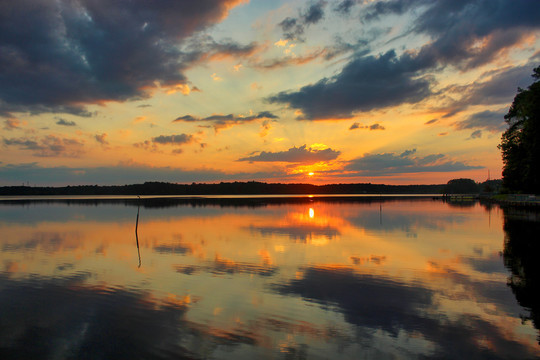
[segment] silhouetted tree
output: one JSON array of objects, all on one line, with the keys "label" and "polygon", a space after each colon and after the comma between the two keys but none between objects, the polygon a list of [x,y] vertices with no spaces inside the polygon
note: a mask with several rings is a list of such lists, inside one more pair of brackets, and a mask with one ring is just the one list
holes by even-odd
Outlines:
[{"label": "silhouetted tree", "polygon": [[450,180],[444,188],[444,193],[449,194],[473,194],[479,192],[479,188],[475,181],[471,179],[459,178],[461,179],[454,179]]},{"label": "silhouetted tree", "polygon": [[499,147],[502,152],[503,164],[503,186],[508,191],[515,192],[536,193],[540,192],[540,149],[540,67],[535,67],[532,77],[536,80],[526,90],[519,88],[511,106],[504,118],[509,127],[503,134]]}]

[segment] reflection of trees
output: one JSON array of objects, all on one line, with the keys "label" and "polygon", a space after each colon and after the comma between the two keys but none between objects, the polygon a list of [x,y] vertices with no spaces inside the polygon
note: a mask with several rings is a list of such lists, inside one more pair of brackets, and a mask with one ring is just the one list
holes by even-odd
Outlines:
[{"label": "reflection of trees", "polygon": [[524,320],[532,320],[534,327],[540,330],[540,263],[538,259],[540,252],[540,242],[538,242],[538,236],[540,233],[540,214],[536,213],[519,212],[511,209],[504,209],[504,229],[505,233],[504,254],[504,262],[506,266],[512,273],[509,278],[508,283],[520,305],[530,310],[529,316],[524,316]]}]

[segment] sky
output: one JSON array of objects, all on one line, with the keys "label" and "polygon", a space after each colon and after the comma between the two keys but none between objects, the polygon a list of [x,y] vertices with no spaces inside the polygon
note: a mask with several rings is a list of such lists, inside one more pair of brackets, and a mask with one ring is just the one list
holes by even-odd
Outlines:
[{"label": "sky", "polygon": [[59,0],[0,0],[0,185],[22,185],[39,186],[89,184],[126,184],[159,181],[180,183],[234,181],[254,181],[321,184],[338,183],[435,184],[458,178],[471,178],[477,181],[501,177],[502,160],[497,146],[506,127],[503,119],[519,87],[525,88],[532,83],[533,68],[540,65],[540,1],[532,0],[365,0],[289,1],[245,0],[151,1]]}]

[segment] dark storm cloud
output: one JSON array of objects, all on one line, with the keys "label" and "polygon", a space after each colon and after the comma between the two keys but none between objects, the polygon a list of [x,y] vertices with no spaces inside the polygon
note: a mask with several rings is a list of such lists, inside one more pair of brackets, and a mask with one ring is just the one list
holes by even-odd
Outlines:
[{"label": "dark storm cloud", "polygon": [[[292,108],[300,110],[305,114],[301,119],[314,120],[318,119],[349,118],[356,112],[383,108],[408,103],[416,103],[432,95],[431,89],[432,77],[427,76],[428,72],[439,71],[450,65],[454,66],[462,70],[468,70],[491,62],[507,49],[520,43],[530,31],[540,28],[536,13],[540,13],[540,2],[523,0],[514,1],[502,0],[486,0],[464,1],[445,0],[439,1],[415,0],[391,0],[374,2],[366,6],[362,17],[363,21],[383,21],[383,17],[389,15],[402,15],[409,12],[415,18],[408,32],[428,36],[432,40],[417,51],[406,52],[398,57],[393,50],[378,56],[363,56],[355,55],[339,74],[331,78],[324,78],[314,84],[307,85],[295,91],[284,91],[268,98],[269,102],[287,104]],[[493,91],[498,95],[509,88],[500,88]],[[484,104],[490,100],[484,99]]]},{"label": "dark storm cloud", "polygon": [[303,146],[290,148],[286,151],[276,152],[268,152],[264,151],[257,153],[259,154],[238,159],[237,161],[262,162],[279,162],[302,163],[314,163],[322,161],[330,161],[336,159],[342,152],[328,148],[321,150],[309,148],[305,145],[301,145]]},{"label": "dark storm cloud", "polygon": [[8,147],[16,147],[22,150],[27,150],[32,151],[34,156],[39,157],[79,157],[84,151],[84,142],[76,139],[59,137],[54,135],[48,135],[40,138],[36,137],[31,137],[13,138],[9,139],[5,138],[3,140],[3,144]]},{"label": "dark storm cloud", "polygon": [[345,170],[355,172],[355,175],[372,176],[381,176],[390,174],[403,173],[440,172],[448,172],[478,169],[483,167],[468,165],[464,163],[447,160],[444,154],[432,154],[422,157],[413,157],[416,151],[416,149],[405,151],[399,155],[394,153],[368,154],[352,160],[345,166]]},{"label": "dark storm cloud", "polygon": [[[0,0],[0,76],[2,83],[0,90],[0,115],[6,116],[9,112],[26,111],[33,113],[50,112],[90,115],[82,105],[107,101],[123,101],[147,96],[144,88],[153,87],[156,81],[165,86],[187,82],[183,71],[205,54],[182,52],[181,46],[185,40],[195,33],[220,21],[238,0],[216,0],[160,2],[142,0],[111,2],[103,0],[54,1],[23,0],[19,1]],[[245,52],[249,50],[232,42],[215,43],[216,49],[204,49],[213,53],[222,51],[232,53]]]},{"label": "dark storm cloud", "polygon": [[295,18],[288,17],[278,24],[283,30],[283,35],[285,39],[294,40],[298,40],[302,41],[301,37],[305,31],[305,27],[314,24],[318,23],[324,16],[324,9],[327,3],[326,1],[318,1],[318,2],[310,4],[308,8],[300,12],[299,16]]},{"label": "dark storm cloud", "polygon": [[368,111],[378,108],[408,103],[415,103],[431,95],[431,81],[426,78],[418,77],[417,72],[420,66],[415,59],[406,54],[398,58],[393,50],[379,56],[364,56],[356,57],[347,64],[338,75],[331,78],[325,78],[314,84],[302,87],[299,91],[293,92],[289,91],[281,92],[266,99],[271,103],[286,103],[291,107],[302,111],[304,115],[298,119],[310,120],[340,118],[352,118],[355,111]]}]

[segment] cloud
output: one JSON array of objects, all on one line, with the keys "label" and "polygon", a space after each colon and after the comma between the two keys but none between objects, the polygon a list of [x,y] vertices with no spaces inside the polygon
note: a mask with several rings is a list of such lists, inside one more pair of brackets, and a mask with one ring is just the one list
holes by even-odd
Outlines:
[{"label": "cloud", "polygon": [[160,151],[160,147],[163,146],[171,145],[175,147],[171,152],[175,154],[180,154],[184,151],[178,146],[194,143],[198,143],[200,140],[195,137],[194,135],[181,133],[183,134],[162,135],[137,143],[132,146],[154,152]]},{"label": "cloud", "polygon": [[56,123],[57,125],[64,126],[75,126],[77,125],[76,122],[72,121],[69,121],[62,118],[57,118],[58,121]]},{"label": "cloud", "polygon": [[258,120],[263,120],[263,128],[268,127],[268,122],[279,118],[278,116],[268,111],[263,111],[256,114],[245,116],[230,114],[224,115],[220,114],[216,114],[203,118],[193,116],[189,114],[178,117],[172,122],[210,122],[216,132],[233,126],[251,122]]},{"label": "cloud", "polygon": [[186,144],[190,143],[194,141],[194,139],[193,135],[184,134],[181,134],[177,135],[161,135],[157,137],[152,138],[153,143],[164,144],[168,144],[177,145]]},{"label": "cloud", "polygon": [[194,63],[223,52],[234,55],[248,53],[254,49],[254,44],[243,46],[231,42],[205,42],[203,48],[195,52],[191,51],[188,40],[195,34],[215,24],[225,18],[231,8],[239,4],[242,0],[219,0],[160,2],[137,0],[119,3],[102,0],[56,1],[23,0],[15,2],[3,2],[0,18],[0,49],[0,74],[2,81],[0,92],[0,115],[6,116],[11,112],[40,113],[44,112],[63,113],[90,116],[83,105],[113,101],[123,101],[148,97],[148,90],[157,86],[167,87],[186,83],[185,70]]},{"label": "cloud", "polygon": [[279,58],[260,60],[256,58],[252,58],[249,63],[251,67],[265,70],[269,70],[289,66],[294,66],[303,65],[316,60],[321,59],[325,61],[331,60],[338,56],[351,51],[357,50],[364,45],[361,41],[357,44],[338,43],[334,45],[316,49],[311,51],[306,54],[302,55],[293,54],[285,57]]},{"label": "cloud", "polygon": [[437,119],[432,119],[430,120],[426,122],[425,121],[425,125],[430,125],[435,123],[439,120]]},{"label": "cloud", "polygon": [[2,127],[6,130],[12,130],[17,129],[19,128],[21,124],[20,120],[19,120],[15,118],[8,118],[4,120],[4,127]]},{"label": "cloud", "polygon": [[493,132],[499,132],[504,131],[506,127],[506,123],[504,121],[504,117],[507,111],[506,109],[501,109],[497,111],[492,111],[488,110],[472,114],[464,120],[455,123],[454,125],[458,130],[471,129],[482,129],[487,130]]},{"label": "cloud", "polygon": [[305,27],[311,25],[315,24],[322,20],[324,16],[324,9],[327,3],[326,1],[318,1],[310,4],[308,8],[303,11],[300,11],[299,16],[296,18],[287,17],[278,24],[282,29],[284,38],[287,40],[298,40],[303,41],[302,36],[305,31]]},{"label": "cloud", "polygon": [[437,1],[415,0],[390,0],[383,2],[379,1],[369,4],[365,9],[362,19],[366,21],[374,21],[388,15],[402,15],[408,12],[415,17],[410,31],[417,34],[423,34],[431,37],[432,41],[421,49],[418,54],[418,58],[422,58],[428,63],[438,63],[442,65],[453,64],[465,70],[477,67],[490,62],[498,57],[505,50],[520,43],[530,30],[540,28],[536,15],[540,10],[540,3],[523,0],[510,1],[504,0],[479,0],[465,1],[443,0]]},{"label": "cloud", "polygon": [[[315,83],[304,86],[298,90],[283,91],[266,99],[272,103],[282,103],[305,114],[298,118],[310,120],[352,118],[355,112],[368,111],[408,103],[417,103],[432,95],[433,72],[439,72],[448,66],[453,66],[463,71],[479,67],[504,56],[504,52],[522,43],[531,32],[540,28],[540,24],[534,14],[540,12],[540,2],[520,0],[514,2],[499,0],[478,0],[463,2],[451,0],[432,1],[420,0],[391,0],[373,2],[365,6],[362,17],[363,22],[372,22],[389,15],[406,15],[414,18],[412,27],[404,35],[411,34],[430,37],[429,42],[417,49],[408,50],[399,55],[393,50],[377,56],[355,54],[338,74],[330,78],[324,78]],[[483,92],[491,90],[494,96],[500,98],[507,88],[477,89]],[[488,98],[478,97],[469,101],[489,102]],[[289,28],[297,23],[290,20],[284,24]]]},{"label": "cloud", "polygon": [[326,7],[326,1],[318,1],[317,3],[311,4],[305,13],[303,14],[302,19],[305,24],[315,24],[321,20],[323,18],[324,14],[324,10],[323,9],[325,5]]},{"label": "cloud", "polygon": [[411,150],[406,150],[400,154],[400,157],[406,157],[412,155],[416,153],[416,149],[409,149]]},{"label": "cloud", "polygon": [[385,130],[385,127],[377,123],[374,124],[369,126],[369,130]]},{"label": "cloud", "polygon": [[174,120],[173,122],[180,122],[184,121],[185,122],[199,121],[202,119],[198,118],[197,118],[191,115],[186,115],[179,117]]},{"label": "cloud", "polygon": [[460,162],[448,160],[444,154],[433,154],[422,157],[411,157],[416,153],[416,149],[403,151],[400,155],[395,153],[365,154],[361,157],[352,160],[345,166],[345,170],[354,172],[355,175],[370,176],[381,176],[390,174],[407,173],[440,172],[450,172],[477,169],[483,168],[479,166],[473,166]]},{"label": "cloud", "polygon": [[102,145],[108,145],[109,143],[106,139],[108,135],[106,134],[108,133],[103,133],[101,134],[96,134],[94,137],[96,141]]},{"label": "cloud", "polygon": [[363,125],[357,122],[355,122],[350,126],[349,130],[361,129],[378,130],[385,130],[385,127],[377,123],[370,125]]},{"label": "cloud", "polygon": [[357,1],[353,0],[342,0],[334,9],[334,11],[340,13],[345,14],[349,14],[352,7],[356,5]]},{"label": "cloud", "polygon": [[324,161],[330,161],[335,159],[342,153],[331,148],[321,149],[307,148],[306,144],[301,146],[291,148],[286,151],[276,152],[268,152],[264,151],[257,153],[259,154],[238,159],[237,161],[262,162],[278,162],[301,163],[309,164]]},{"label": "cloud", "polygon": [[211,76],[211,77],[213,80],[218,82],[224,80],[220,77],[215,73],[214,72]]},{"label": "cloud", "polygon": [[301,110],[303,114],[299,119],[313,120],[324,119],[341,119],[353,117],[353,113],[360,111],[369,111],[374,109],[397,105],[404,103],[416,103],[431,95],[431,80],[418,76],[417,72],[420,66],[415,59],[406,54],[398,58],[393,50],[379,56],[357,56],[344,67],[339,74],[331,78],[325,78],[312,85],[306,85],[297,91],[281,92],[266,99],[271,103],[286,103],[292,108]]},{"label": "cloud", "polygon": [[19,138],[3,139],[4,145],[10,147],[16,147],[22,150],[32,151],[34,156],[39,157],[78,157],[84,153],[84,142],[71,138],[64,138],[53,135],[48,135],[41,138],[34,137],[30,138],[25,137]]},{"label": "cloud", "polygon": [[516,94],[518,87],[525,88],[532,83],[531,74],[532,70],[536,65],[530,62],[525,65],[516,67],[508,67],[487,72],[481,75],[479,80],[472,84],[468,84],[463,86],[451,86],[443,89],[443,93],[456,96],[456,100],[451,100],[448,104],[439,110],[448,112],[442,117],[451,117],[466,109],[470,106],[479,105],[510,104]]},{"label": "cloud", "polygon": [[470,138],[473,139],[481,138],[482,135],[482,131],[481,130],[477,130],[472,133],[471,132]]}]

